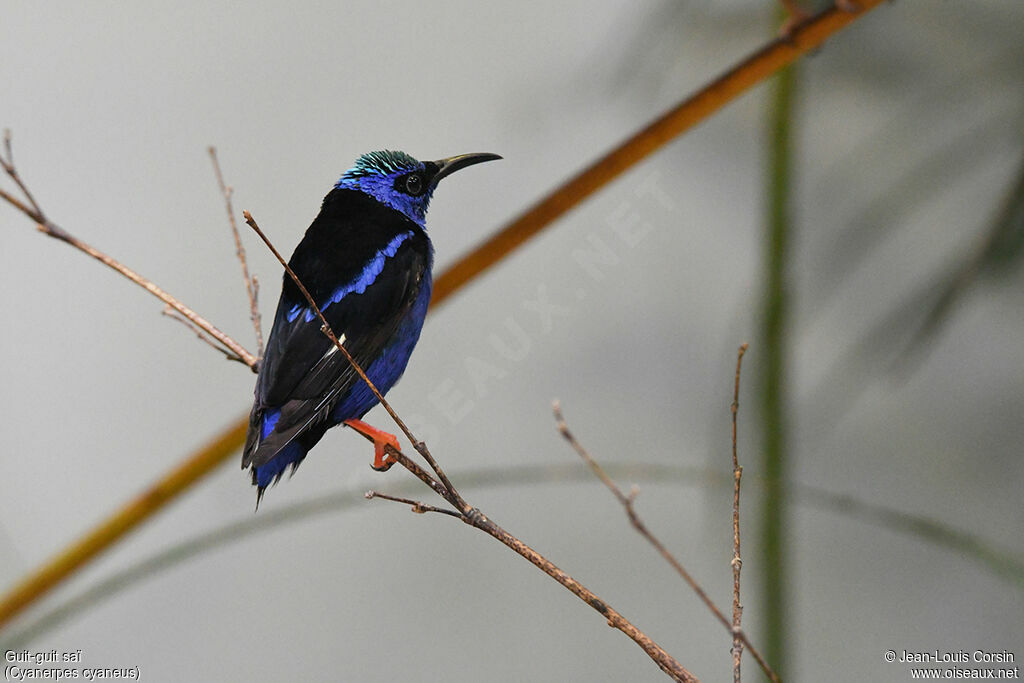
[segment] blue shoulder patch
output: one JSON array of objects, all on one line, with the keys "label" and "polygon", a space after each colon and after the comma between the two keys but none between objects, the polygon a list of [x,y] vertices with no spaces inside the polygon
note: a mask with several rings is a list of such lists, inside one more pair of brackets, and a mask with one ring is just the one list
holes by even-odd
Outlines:
[{"label": "blue shoulder patch", "polygon": [[[412,230],[397,234],[383,249],[376,252],[357,277],[350,282],[338,287],[321,307],[321,312],[325,311],[330,304],[339,302],[346,296],[351,293],[361,294],[373,283],[383,270],[386,259],[394,256],[403,242],[413,236]],[[305,322],[311,322],[316,316],[309,306],[295,305],[288,311],[287,318],[288,322],[293,322],[304,309],[305,312]]]}]

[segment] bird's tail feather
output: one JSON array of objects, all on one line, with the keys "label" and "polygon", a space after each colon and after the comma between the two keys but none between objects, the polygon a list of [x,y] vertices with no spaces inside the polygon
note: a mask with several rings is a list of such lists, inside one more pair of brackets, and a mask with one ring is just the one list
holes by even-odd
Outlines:
[{"label": "bird's tail feather", "polygon": [[252,467],[252,484],[258,487],[257,494],[257,508],[266,488],[278,482],[283,476],[286,470],[290,466],[293,473],[305,457],[308,450],[299,440],[294,440],[279,451],[267,462],[261,465]]}]

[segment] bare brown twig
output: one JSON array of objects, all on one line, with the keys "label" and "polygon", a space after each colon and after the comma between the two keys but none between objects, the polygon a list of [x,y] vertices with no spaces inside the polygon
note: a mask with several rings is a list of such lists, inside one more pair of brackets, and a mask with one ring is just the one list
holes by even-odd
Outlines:
[{"label": "bare brown twig", "polygon": [[254,330],[257,346],[257,358],[262,359],[264,351],[264,343],[261,326],[261,316],[259,311],[258,302],[259,285],[255,275],[250,275],[245,251],[236,222],[232,202],[233,188],[225,184],[219,163],[215,146],[210,146],[208,150],[214,169],[219,188],[224,198],[230,227],[236,248],[236,255],[240,263],[242,274],[250,305],[250,317]]},{"label": "bare brown twig", "polygon": [[[9,129],[5,129],[4,134],[4,146],[5,154],[0,157],[0,165],[8,176],[13,180],[32,208],[33,215],[29,215],[39,223],[46,223],[46,218],[41,208],[30,191],[24,183],[17,172],[13,157],[12,134]],[[24,212],[28,213],[24,207],[20,202],[12,202]]]},{"label": "bare brown twig", "polygon": [[648,529],[635,510],[634,502],[638,491],[634,488],[628,495],[624,493],[575,437],[569,429],[562,413],[560,403],[556,400],[553,404],[553,410],[558,430],[567,441],[623,506],[632,525],[662,556],[677,572],[704,603],[716,618],[733,634],[734,638],[738,638],[746,645],[765,673],[770,679],[777,682],[779,678],[751,643],[742,629],[734,629],[722,612],[714,603],[704,590],[667,548]]},{"label": "bare brown twig", "polygon": [[616,628],[636,642],[662,670],[676,681],[695,682],[699,680],[662,648],[596,595],[533,549],[495,523],[465,501],[427,449],[426,444],[415,437],[339,340],[308,290],[264,233],[248,211],[243,211],[246,223],[257,233],[281,264],[302,293],[322,324],[321,330],[345,356],[349,362],[416,449],[427,461],[439,479],[434,478],[400,451],[388,445],[385,452],[454,507],[454,511],[427,505],[419,501],[371,491],[366,494],[367,498],[379,498],[410,505],[415,513],[435,512],[454,517],[488,534],[525,558],[605,617],[609,626]]},{"label": "bare brown twig", "polygon": [[[621,631],[636,643],[672,680],[695,683],[698,679],[656,643],[624,617],[588,589],[537,552],[488,518],[477,509],[471,508],[465,513],[456,513],[440,509],[417,509],[418,502],[400,498],[399,502],[413,505],[413,512],[434,511],[460,518],[464,522],[485,532],[533,564],[602,615],[610,626]],[[389,446],[387,450],[397,461],[425,481],[429,476],[406,457]],[[398,498],[375,493],[374,497],[394,500]]]},{"label": "bare brown twig", "polygon": [[208,337],[203,331],[182,315],[170,305],[166,305],[162,312],[162,314],[183,325],[196,334],[199,339],[216,351],[223,354],[227,360],[238,362],[245,364],[245,360],[227,349],[222,347]]},{"label": "bare brown twig", "polygon": [[39,231],[49,236],[69,244],[111,268],[152,294],[175,310],[197,328],[240,359],[245,364],[255,370],[256,358],[237,342],[152,282],[114,259],[75,237],[47,219],[44,213],[19,175],[13,161],[10,131],[6,131],[4,138],[5,155],[0,156],[0,166],[22,192],[27,202],[23,202],[7,192],[0,190],[0,197],[9,203],[35,222]]},{"label": "bare brown twig", "polygon": [[374,490],[369,490],[364,495],[366,499],[370,499],[379,498],[396,502],[411,505],[411,511],[418,514],[423,514],[429,512],[444,514],[461,519],[463,514],[450,509],[437,507],[418,501],[407,498],[381,493]]},{"label": "bare brown twig", "polygon": [[734,554],[731,564],[733,572],[733,602],[732,625],[733,633],[734,683],[740,683],[741,663],[743,647],[743,640],[738,636],[741,632],[742,606],[740,599],[740,575],[742,564],[740,548],[740,527],[739,523],[740,495],[740,485],[742,470],[738,462],[737,435],[737,420],[739,405],[740,375],[742,359],[749,346],[743,342],[738,349],[734,389],[734,397],[731,405],[732,427],[732,455],[734,486],[733,493],[733,530]]}]

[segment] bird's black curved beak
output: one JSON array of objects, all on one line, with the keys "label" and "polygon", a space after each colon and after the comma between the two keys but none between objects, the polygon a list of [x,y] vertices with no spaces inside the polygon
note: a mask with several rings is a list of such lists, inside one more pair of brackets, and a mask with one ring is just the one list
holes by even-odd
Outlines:
[{"label": "bird's black curved beak", "polygon": [[436,184],[443,178],[454,172],[472,165],[488,161],[503,159],[500,155],[489,153],[470,153],[451,157],[431,162],[438,168],[432,179],[432,183]]}]

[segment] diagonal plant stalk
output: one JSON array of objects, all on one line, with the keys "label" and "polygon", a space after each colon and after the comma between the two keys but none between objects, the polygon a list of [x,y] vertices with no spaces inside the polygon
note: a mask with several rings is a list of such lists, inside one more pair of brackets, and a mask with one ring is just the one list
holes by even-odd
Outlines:
[{"label": "diagonal plant stalk", "polygon": [[[431,310],[613,179],[676,137],[712,115],[725,105],[788,64],[820,46],[825,40],[880,4],[884,0],[859,0],[861,12],[852,13],[830,8],[797,24],[786,38],[773,40],[650,124],[541,200],[536,205],[458,261],[435,280]],[[4,627],[11,619],[152,514],[232,454],[205,447],[189,456],[190,467],[179,466],[163,477],[153,488],[165,488],[174,481],[173,493],[167,498],[153,499],[140,514],[129,514],[129,508],[119,509],[92,531],[37,569],[0,598],[0,628]],[[41,215],[11,194],[0,188],[0,197],[37,223]],[[234,449],[240,448],[244,440],[244,420],[229,428],[218,438],[235,436]],[[88,543],[102,528],[121,528],[118,534],[106,536],[103,543]],[[256,357],[240,347],[232,350],[254,368]]]},{"label": "diagonal plant stalk", "polygon": [[831,7],[816,15],[799,20],[787,28],[786,35],[770,42],[679,103],[578,173],[521,215],[457,261],[449,270],[435,281],[432,304],[442,301],[520,246],[591,195],[672,140],[710,117],[727,104],[805,54],[817,48],[831,35],[880,4],[883,0],[857,0],[861,10],[855,13]]}]

